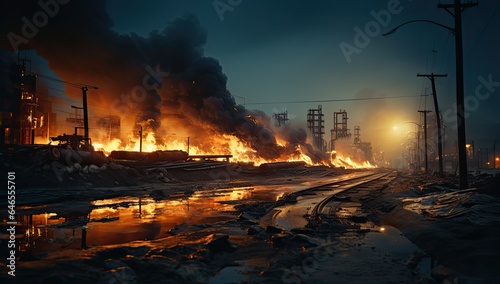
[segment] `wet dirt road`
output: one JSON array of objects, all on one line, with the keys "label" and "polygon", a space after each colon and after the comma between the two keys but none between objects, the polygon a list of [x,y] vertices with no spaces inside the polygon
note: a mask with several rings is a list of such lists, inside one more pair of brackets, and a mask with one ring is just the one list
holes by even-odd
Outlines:
[{"label": "wet dirt road", "polygon": [[[25,230],[18,240],[21,248],[18,273],[29,283],[48,283],[53,280],[64,279],[63,284],[82,277],[94,283],[120,282],[121,277],[131,277],[129,283],[157,282],[170,276],[170,283],[331,283],[332,278],[344,283],[387,283],[387,279],[403,283],[413,283],[418,278],[430,277],[430,258],[404,236],[396,227],[372,221],[367,215],[377,210],[392,210],[383,203],[365,209],[365,203],[384,195],[380,187],[394,176],[381,170],[359,171],[344,174],[330,173],[322,169],[306,177],[287,172],[280,177],[275,173],[249,180],[240,180],[220,185],[178,184],[172,192],[159,184],[140,187],[141,192],[129,191],[120,196],[99,199],[99,194],[110,190],[98,189],[93,201],[74,200],[58,202],[56,190],[49,192],[51,204],[23,204],[19,211],[22,216],[19,220]],[[377,178],[382,183],[376,186],[367,181]],[[81,249],[85,234],[85,249]]]},{"label": "wet dirt road", "polygon": [[293,193],[285,197],[287,204],[275,208],[266,216],[262,220],[261,225],[265,226],[269,225],[288,230],[304,228],[311,223],[311,218],[318,218],[324,208],[331,200],[334,196],[338,194],[379,179],[386,176],[392,172],[368,171],[367,172],[344,175],[336,178],[319,180],[316,185]]}]

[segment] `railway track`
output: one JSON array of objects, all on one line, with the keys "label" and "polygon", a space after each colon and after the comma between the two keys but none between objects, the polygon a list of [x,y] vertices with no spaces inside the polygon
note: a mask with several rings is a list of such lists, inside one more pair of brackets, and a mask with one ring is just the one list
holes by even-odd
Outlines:
[{"label": "railway track", "polygon": [[312,186],[306,188],[292,193],[281,198],[286,202],[295,202],[298,197],[306,195],[312,195],[318,192],[325,192],[335,190],[347,185],[360,181],[360,182],[364,182],[374,176],[378,176],[380,173],[372,172],[367,172],[356,175],[348,175],[337,178],[330,180],[323,181],[316,185]]},{"label": "railway track", "polygon": [[[309,218],[309,224],[315,228],[322,220],[322,216],[326,215],[330,216],[334,215],[334,216],[342,218],[350,217],[352,219],[363,219],[362,213],[360,213],[361,200],[367,197],[374,190],[378,190],[392,180],[395,176],[395,172],[386,172],[382,173],[377,173],[355,181],[349,185],[345,187],[343,191],[333,194],[317,203],[312,209]],[[324,213],[326,207],[330,207],[329,212]],[[341,195],[350,193],[354,196]],[[341,203],[344,208],[339,209]]]},{"label": "railway track", "polygon": [[[282,198],[284,204],[276,208],[268,214],[269,216],[263,218],[267,224],[287,230],[309,227],[314,227],[321,223],[324,216],[345,217],[350,214],[357,214],[355,208],[360,206],[358,199],[366,198],[374,189],[378,189],[392,180],[395,176],[395,172],[391,171],[382,171],[378,170],[339,177],[335,179],[325,180],[307,188],[297,191]],[[350,210],[338,210],[340,204],[348,205],[343,207],[352,209]],[[347,192],[352,196],[348,197]],[[333,203],[338,206],[332,206]]]}]

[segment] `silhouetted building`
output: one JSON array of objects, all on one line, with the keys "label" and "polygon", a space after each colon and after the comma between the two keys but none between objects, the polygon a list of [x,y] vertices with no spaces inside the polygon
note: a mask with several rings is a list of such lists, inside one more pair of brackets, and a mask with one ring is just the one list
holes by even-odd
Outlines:
[{"label": "silhouetted building", "polygon": [[12,144],[30,144],[34,143],[34,132],[40,122],[40,115],[37,116],[38,101],[38,97],[36,93],[36,76],[29,73],[30,67],[25,64],[31,64],[30,60],[20,59],[18,64],[12,63],[8,68],[4,62],[1,67],[0,106],[1,110],[0,123],[0,141],[1,145]]}]

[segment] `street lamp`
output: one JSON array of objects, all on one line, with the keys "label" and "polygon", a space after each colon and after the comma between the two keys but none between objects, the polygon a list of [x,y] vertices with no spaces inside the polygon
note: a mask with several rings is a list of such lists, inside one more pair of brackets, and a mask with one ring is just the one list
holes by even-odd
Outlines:
[{"label": "street lamp", "polygon": [[[71,105],[71,108],[75,110],[74,115],[74,117],[71,117],[71,113],[69,118],[66,118],[66,122],[67,121],[78,124],[79,125],[83,123],[83,120],[81,115],[79,112],[79,110],[83,110],[83,107],[79,107],[74,105]],[[76,131],[75,134],[76,136]]]},{"label": "street lamp", "polygon": [[[467,172],[466,139],[466,133],[464,111],[464,94],[463,71],[462,21],[461,16],[463,8],[475,6],[478,4],[476,3],[468,3],[462,4],[460,0],[454,0],[454,4],[438,4],[438,8],[443,8],[455,18],[455,24],[454,28],[449,27],[433,21],[427,20],[415,20],[404,23],[382,35],[386,36],[391,34],[404,25],[416,22],[427,22],[445,28],[454,33],[455,37],[456,59],[456,87],[457,115],[458,137],[459,170],[460,186],[463,189],[468,187]],[[455,13],[450,12],[449,8],[453,8]]]},{"label": "street lamp", "polygon": [[78,116],[77,114],[78,110],[83,110],[83,107],[79,107],[74,105],[71,105],[71,108],[75,109],[75,117],[79,117]]},{"label": "street lamp", "polygon": [[413,124],[419,127],[420,128],[423,126],[415,122],[409,121],[408,121],[403,123],[400,125],[409,124]]},{"label": "street lamp", "polygon": [[392,34],[396,32],[399,28],[408,24],[418,22],[425,22],[433,24],[447,29],[451,32],[454,33],[455,31],[455,29],[451,27],[429,20],[412,20],[399,25],[388,32],[387,32],[381,35],[386,36],[387,36]]}]

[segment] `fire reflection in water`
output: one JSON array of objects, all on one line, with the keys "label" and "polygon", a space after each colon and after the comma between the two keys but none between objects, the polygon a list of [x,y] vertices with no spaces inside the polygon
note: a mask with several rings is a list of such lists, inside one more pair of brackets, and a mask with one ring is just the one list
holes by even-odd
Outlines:
[{"label": "fire reflection in water", "polygon": [[235,218],[234,202],[251,198],[253,194],[253,188],[198,191],[190,196],[182,195],[173,200],[164,200],[156,201],[149,197],[126,197],[95,201],[92,203],[94,207],[90,214],[69,219],[50,213],[31,215],[20,215],[19,220],[26,232],[25,235],[19,237],[20,251],[30,256],[66,248],[77,249],[84,247],[124,243],[140,240],[151,240],[169,236],[169,230],[180,224],[211,223]]}]

